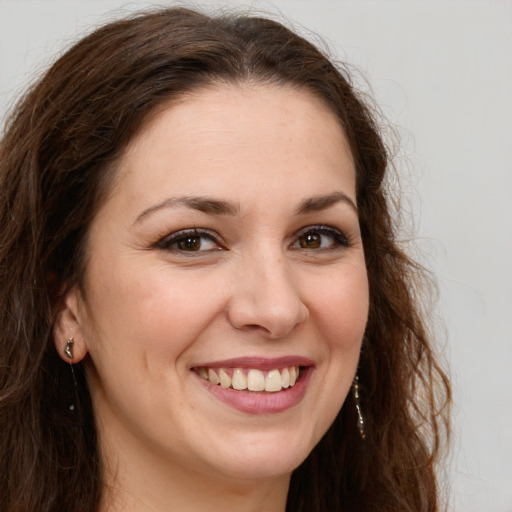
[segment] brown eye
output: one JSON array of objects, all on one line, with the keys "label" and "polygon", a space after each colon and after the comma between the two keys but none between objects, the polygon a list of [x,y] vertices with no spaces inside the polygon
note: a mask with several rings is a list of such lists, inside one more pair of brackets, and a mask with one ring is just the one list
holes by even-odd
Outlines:
[{"label": "brown eye", "polygon": [[176,242],[176,247],[181,250],[186,251],[198,251],[201,247],[201,237],[196,237],[189,236]]},{"label": "brown eye", "polygon": [[296,249],[313,250],[332,250],[349,247],[350,244],[346,236],[338,229],[327,226],[313,226],[304,230],[297,236],[296,241],[292,244],[292,248]]},{"label": "brown eye", "polygon": [[156,245],[159,249],[164,249],[175,253],[186,252],[190,253],[197,252],[197,253],[222,249],[221,245],[216,240],[211,233],[199,231],[194,229],[194,230],[179,231],[170,235],[159,241]]},{"label": "brown eye", "polygon": [[322,241],[321,235],[317,233],[306,233],[299,238],[299,244],[301,248],[308,249],[315,249],[321,247]]}]

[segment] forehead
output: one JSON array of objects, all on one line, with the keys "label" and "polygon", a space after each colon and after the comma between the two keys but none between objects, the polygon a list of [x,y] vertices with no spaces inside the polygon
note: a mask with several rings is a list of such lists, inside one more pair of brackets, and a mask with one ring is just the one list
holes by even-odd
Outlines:
[{"label": "forehead", "polygon": [[[268,186],[285,186],[299,178],[313,177],[319,186],[334,179],[342,179],[347,189],[353,189],[355,179],[352,158],[346,138],[334,113],[319,99],[307,90],[286,85],[249,85],[239,86],[218,84],[188,94],[166,105],[157,112],[129,145],[118,166],[118,186],[129,186],[139,195],[149,188],[167,193],[190,192],[181,188],[194,187],[194,193],[211,193],[227,184],[255,184],[255,180]],[[236,191],[243,196],[243,188]]]}]

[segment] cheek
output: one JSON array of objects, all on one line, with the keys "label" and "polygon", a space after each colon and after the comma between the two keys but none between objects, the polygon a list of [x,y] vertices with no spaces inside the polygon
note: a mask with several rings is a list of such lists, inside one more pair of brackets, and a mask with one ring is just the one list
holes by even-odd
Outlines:
[{"label": "cheek", "polygon": [[147,336],[148,331],[155,341],[156,346],[164,350],[171,345],[175,348],[185,349],[195,341],[206,328],[212,324],[224,307],[225,299],[222,295],[222,289],[214,279],[198,279],[188,275],[174,275],[168,277],[164,274],[152,282],[144,282],[144,292],[134,301],[131,308],[135,314],[140,313],[143,317],[139,332],[141,336]]},{"label": "cheek", "polygon": [[311,307],[314,311],[315,316],[319,319],[318,326],[322,331],[324,338],[328,340],[331,350],[354,351],[359,349],[366,325],[369,307],[369,293],[366,269],[362,264],[345,270],[337,275],[332,275],[330,279],[325,279],[313,299]]},{"label": "cheek", "polygon": [[[88,297],[88,317],[84,323],[91,360],[89,371],[90,383],[100,415],[106,416],[105,407],[106,402],[131,425],[138,423],[130,410],[134,409],[149,415],[169,407],[169,394],[155,393],[155,389],[163,388],[176,391],[172,394],[174,407],[181,407],[179,390],[188,371],[183,354],[194,345],[205,329],[222,309],[221,298],[217,293],[205,293],[206,283],[202,280],[192,280],[189,275],[182,277],[156,266],[153,272],[148,270],[139,274],[132,268],[131,273],[116,272],[107,280],[96,280],[95,292]],[[208,289],[216,290],[209,281]],[[131,279],[119,277],[125,275]]]},{"label": "cheek", "polygon": [[315,444],[323,436],[338,414],[351,388],[358,364],[362,340],[367,322],[369,298],[367,275],[364,265],[345,267],[330,274],[330,278],[323,279],[315,294],[311,295],[310,310],[311,318],[314,323],[318,338],[318,350],[322,355],[318,378],[321,383],[315,399],[318,420],[313,432],[312,440]]},{"label": "cheek", "polygon": [[116,275],[127,276],[130,272],[113,274],[109,280],[103,280],[101,286],[96,286],[94,297],[91,297],[91,323],[94,327],[94,331],[90,337],[92,341],[91,352],[114,350],[122,350],[124,354],[130,348],[134,354],[144,354],[148,365],[152,360],[156,362],[165,360],[168,366],[170,358],[175,358],[197,339],[206,326],[210,324],[222,309],[224,301],[220,291],[221,287],[211,280],[191,279],[189,275],[181,276],[157,266],[153,272],[146,270],[139,275],[131,269],[131,278],[115,278]]}]

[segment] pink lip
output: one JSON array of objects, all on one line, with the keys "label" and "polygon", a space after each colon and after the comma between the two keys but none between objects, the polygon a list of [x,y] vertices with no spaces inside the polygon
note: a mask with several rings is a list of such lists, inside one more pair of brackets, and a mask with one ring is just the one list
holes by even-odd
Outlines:
[{"label": "pink lip", "polygon": [[300,356],[284,356],[286,357],[273,358],[251,357],[242,357],[223,360],[219,361],[207,362],[195,365],[196,368],[202,367],[211,368],[249,368],[258,369],[264,371],[269,371],[275,369],[279,369],[292,366],[300,366],[309,367],[314,366],[314,362],[310,359]]},{"label": "pink lip", "polygon": [[259,392],[239,391],[213,384],[198,375],[197,376],[201,385],[215,397],[224,403],[242,412],[256,415],[281,413],[297,405],[304,397],[310,377],[314,369],[311,361],[304,358],[290,357],[275,359],[249,358],[241,358],[202,364],[197,366],[213,368],[217,367],[232,368],[247,367],[264,370],[268,370],[290,366],[300,366],[304,367],[301,375],[294,386],[277,392]]}]

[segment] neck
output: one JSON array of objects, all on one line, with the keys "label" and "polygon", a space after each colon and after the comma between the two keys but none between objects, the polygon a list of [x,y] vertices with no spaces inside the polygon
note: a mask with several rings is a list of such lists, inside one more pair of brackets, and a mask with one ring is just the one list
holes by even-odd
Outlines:
[{"label": "neck", "polygon": [[259,512],[263,509],[267,512],[285,512],[289,478],[284,481],[265,481],[237,482],[207,478],[203,475],[181,474],[165,475],[158,471],[146,473],[141,468],[139,477],[125,480],[119,475],[106,485],[99,512],[164,512],[175,511],[200,512],[207,510],[221,510],[225,512]]},{"label": "neck", "polygon": [[99,512],[166,512],[173,511],[202,512],[206,510],[221,510],[225,512],[285,512],[290,475],[284,475],[273,478],[251,479],[239,479],[223,475],[217,475],[169,462],[148,459],[146,455],[140,456],[132,452],[112,463],[113,458],[107,458],[104,477],[105,485]]}]

